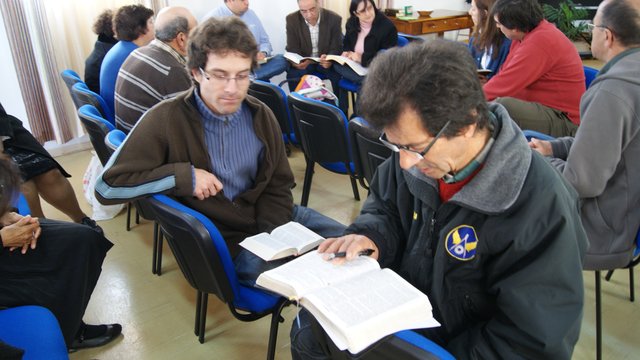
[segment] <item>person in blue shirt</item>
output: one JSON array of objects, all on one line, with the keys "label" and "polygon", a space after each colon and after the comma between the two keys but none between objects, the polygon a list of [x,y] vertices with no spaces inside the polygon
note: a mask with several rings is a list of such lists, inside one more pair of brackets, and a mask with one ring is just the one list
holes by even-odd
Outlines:
[{"label": "person in blue shirt", "polygon": [[257,79],[267,81],[271,78],[288,70],[288,64],[282,54],[278,54],[272,55],[272,47],[268,36],[260,20],[254,11],[249,9],[249,0],[225,0],[224,4],[206,14],[201,21],[203,21],[211,17],[220,17],[237,16],[245,23],[253,35],[258,45],[259,51],[257,56],[257,60],[259,67],[255,69],[254,74]]},{"label": "person in blue shirt", "polygon": [[475,27],[469,42],[469,49],[473,58],[475,59],[478,69],[484,69],[492,71],[486,75],[479,75],[481,82],[485,82],[499,72],[501,66],[507,57],[511,44],[511,40],[507,39],[497,27],[493,18],[488,16],[489,10],[496,0],[471,0],[471,5],[469,13],[474,23]]},{"label": "person in blue shirt", "polygon": [[100,94],[110,109],[110,114],[114,113],[115,104],[114,100],[116,79],[120,68],[130,53],[137,48],[146,45],[155,38],[155,32],[153,15],[154,11],[141,5],[128,5],[120,7],[114,16],[113,22],[113,26],[117,39],[120,41],[108,51],[103,60],[100,70]]}]

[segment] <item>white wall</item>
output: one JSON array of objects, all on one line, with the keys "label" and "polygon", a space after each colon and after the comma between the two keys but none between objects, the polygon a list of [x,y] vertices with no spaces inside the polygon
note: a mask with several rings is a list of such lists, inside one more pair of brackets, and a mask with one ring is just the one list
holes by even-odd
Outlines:
[{"label": "white wall", "polygon": [[[279,53],[284,52],[286,42],[285,25],[285,16],[298,9],[296,0],[251,0],[248,5],[259,17],[270,39],[274,52]],[[199,20],[208,12],[224,3],[223,0],[202,1],[196,0],[169,0],[169,5],[176,6],[183,6],[191,10],[195,17]]]},{"label": "white wall", "polygon": [[467,11],[469,6],[464,0],[394,0],[394,8],[400,8],[411,5],[414,11],[421,10],[448,9],[446,10],[460,10]]},{"label": "white wall", "polygon": [[12,115],[23,121],[23,126],[30,131],[30,127],[27,120],[27,116],[17,77],[17,72],[12,57],[8,38],[5,29],[4,19],[0,13],[0,55],[0,70],[2,68],[0,80],[1,84],[0,89],[0,101],[8,114]]}]

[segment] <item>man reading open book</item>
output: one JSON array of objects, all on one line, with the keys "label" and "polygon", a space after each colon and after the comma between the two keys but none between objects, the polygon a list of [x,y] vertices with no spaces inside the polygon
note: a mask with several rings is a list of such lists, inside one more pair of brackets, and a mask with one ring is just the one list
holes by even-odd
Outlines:
[{"label": "man reading open book", "polygon": [[[351,261],[364,249],[374,249],[371,255],[383,267],[389,267],[430,298],[434,317],[442,326],[417,331],[445,348],[458,359],[497,358],[570,359],[580,331],[583,304],[582,259],[588,244],[579,216],[577,194],[541,156],[529,149],[525,138],[502,106],[486,103],[473,61],[464,45],[440,40],[389,50],[373,61],[361,92],[359,107],[367,121],[384,131],[379,139],[395,153],[379,167],[370,187],[370,194],[359,216],[342,237],[328,239],[319,246],[320,253],[346,252],[346,257],[331,260],[337,264]],[[309,314],[303,311],[299,322],[293,321],[291,344],[293,359],[325,359],[329,357],[320,337],[315,338],[310,328]],[[385,347],[384,341],[374,346]]]}]

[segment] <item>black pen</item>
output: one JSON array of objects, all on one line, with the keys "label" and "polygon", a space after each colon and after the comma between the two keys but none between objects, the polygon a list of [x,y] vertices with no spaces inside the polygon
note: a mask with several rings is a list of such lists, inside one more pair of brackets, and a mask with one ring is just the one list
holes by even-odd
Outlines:
[{"label": "black pen", "polygon": [[[337,258],[341,258],[346,257],[347,253],[345,252],[335,252],[337,253],[332,253],[327,260],[329,261],[334,259]],[[361,250],[358,254],[358,256],[368,256],[372,255],[375,251],[376,250],[368,248],[370,249]]]}]

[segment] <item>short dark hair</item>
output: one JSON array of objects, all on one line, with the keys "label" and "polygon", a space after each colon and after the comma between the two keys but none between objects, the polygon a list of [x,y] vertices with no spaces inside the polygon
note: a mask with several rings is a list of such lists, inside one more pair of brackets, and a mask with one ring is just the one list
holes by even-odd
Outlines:
[{"label": "short dark hair", "polygon": [[351,0],[349,11],[351,15],[351,16],[355,16],[355,13],[359,4],[361,3],[365,3],[365,7],[367,2],[369,2],[373,7],[376,12],[378,11],[377,7],[374,1],[372,0]]},{"label": "short dark hair", "polygon": [[147,32],[147,22],[154,14],[153,10],[141,5],[127,5],[119,8],[116,13],[113,19],[113,27],[118,40],[133,41],[143,35]]},{"label": "short dark hair", "polygon": [[252,60],[251,68],[253,69],[257,66],[256,57],[258,50],[257,44],[252,34],[244,22],[235,16],[220,18],[213,17],[208,19],[193,30],[189,37],[188,48],[188,58],[187,67],[191,70],[205,67],[209,53],[224,55],[231,52],[237,52],[244,55]]},{"label": "short dark hair", "polygon": [[21,178],[20,173],[17,167],[9,157],[0,153],[0,217],[9,211],[18,195],[21,182]]},{"label": "short dark hair", "polygon": [[93,25],[92,29],[94,33],[98,35],[102,35],[106,36],[110,38],[114,37],[113,22],[112,24],[113,16],[113,12],[110,8],[102,12],[97,18]]},{"label": "short dark hair", "polygon": [[609,0],[601,10],[601,14],[602,26],[604,26],[614,33],[618,41],[625,47],[635,47],[640,45],[640,9],[633,5],[627,0]]},{"label": "short dark hair", "polygon": [[155,27],[155,38],[161,41],[165,42],[169,42],[175,39],[180,32],[187,34],[189,33],[189,23],[187,18],[182,16],[176,16],[175,18],[165,24],[161,27]]},{"label": "short dark hair", "polygon": [[[396,123],[402,113],[407,107],[416,111],[420,117],[425,130],[432,136],[438,133],[444,126],[447,121],[451,121],[443,135],[448,138],[458,135],[463,128],[475,122],[480,130],[488,125],[488,108],[482,88],[478,79],[476,65],[466,46],[460,43],[443,40],[435,40],[430,42],[415,42],[401,48],[392,48],[377,56],[373,61],[362,87],[358,102],[358,108],[364,117],[376,128],[383,129]],[[472,116],[475,110],[476,116]]]},{"label": "short dark hair", "polygon": [[499,22],[508,29],[515,29],[526,33],[531,31],[538,26],[540,22],[544,19],[542,8],[537,0],[497,0],[489,12],[491,17],[497,16]]}]

